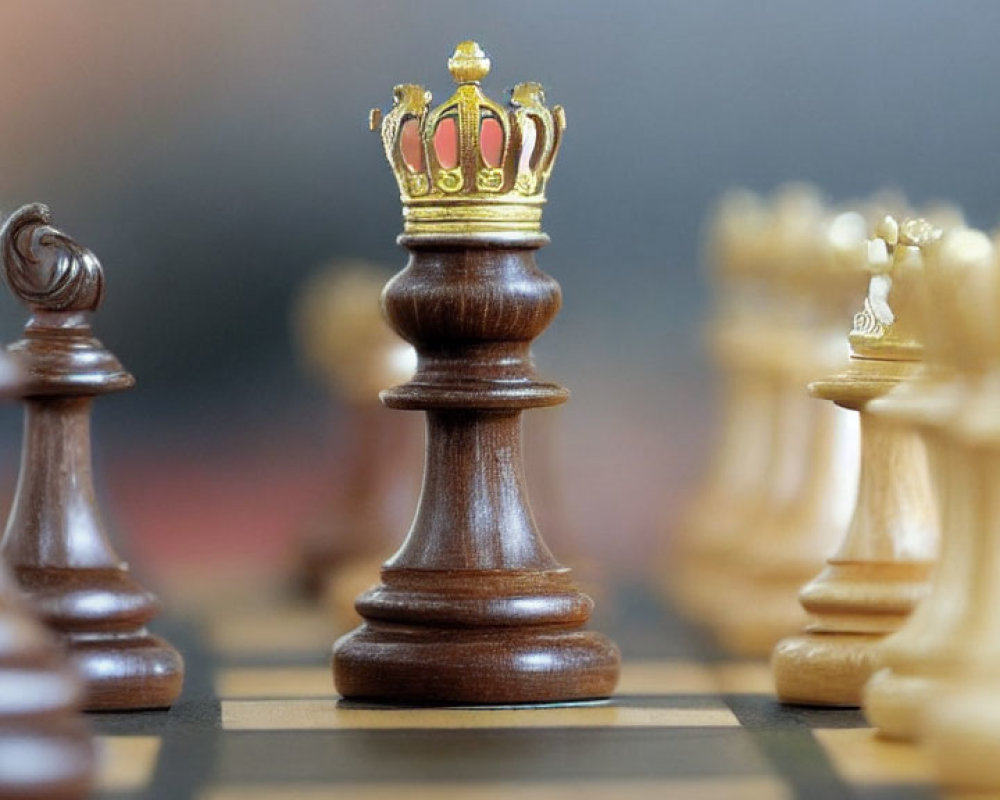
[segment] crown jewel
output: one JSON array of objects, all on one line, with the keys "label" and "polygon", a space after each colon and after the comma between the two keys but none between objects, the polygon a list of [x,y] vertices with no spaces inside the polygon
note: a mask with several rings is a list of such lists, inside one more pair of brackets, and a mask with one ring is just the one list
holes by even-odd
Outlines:
[{"label": "crown jewel", "polygon": [[538,237],[544,193],[566,123],[562,106],[546,107],[543,88],[536,82],[517,83],[511,91],[509,107],[504,107],[485,96],[478,83],[490,70],[491,60],[475,41],[460,42],[447,66],[458,87],[445,102],[431,110],[432,94],[418,84],[400,84],[393,89],[394,107],[383,117],[380,109],[373,109],[369,120],[372,130],[380,129],[386,155],[399,183],[406,235],[439,235],[495,238]]}]

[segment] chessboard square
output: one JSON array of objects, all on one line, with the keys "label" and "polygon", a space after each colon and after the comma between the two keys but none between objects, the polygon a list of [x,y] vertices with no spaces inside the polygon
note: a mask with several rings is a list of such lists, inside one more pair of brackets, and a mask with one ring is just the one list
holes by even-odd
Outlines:
[{"label": "chessboard square", "polygon": [[776,779],[764,777],[694,780],[624,781],[517,783],[350,784],[322,787],[313,787],[297,785],[220,787],[209,790],[198,800],[326,800],[335,795],[360,800],[463,800],[472,796],[477,800],[589,800],[645,800],[657,797],[668,797],[672,800],[729,800],[738,796],[742,800],[790,800],[792,793],[786,785]]},{"label": "chessboard square", "polygon": [[934,777],[932,766],[922,750],[913,744],[882,739],[877,736],[872,728],[843,728],[839,729],[814,729],[813,733],[823,748],[838,775],[849,784],[917,784],[933,782]]},{"label": "chessboard square", "polygon": [[727,707],[701,707],[622,706],[610,704],[542,708],[466,709],[382,709],[341,707],[335,699],[281,701],[259,700],[222,700],[222,725],[225,730],[297,730],[448,729],[558,728],[575,727],[739,727],[739,722]]},{"label": "chessboard square", "polygon": [[[331,670],[328,665],[316,666],[249,666],[225,668],[218,672],[215,684],[218,696],[225,699],[288,698],[326,697],[335,695]],[[622,667],[621,679],[616,692],[616,696],[637,695],[713,694],[718,690],[713,670],[696,662],[678,660],[646,661],[626,661]]]},{"label": "chessboard square", "polygon": [[98,756],[98,788],[103,791],[114,792],[132,792],[141,790],[148,786],[152,779],[161,747],[161,738],[157,736],[108,736],[103,735],[94,737]]},{"label": "chessboard square", "polygon": [[777,774],[751,735],[739,728],[524,728],[506,729],[247,731],[227,733],[221,740],[213,778],[217,784],[318,785],[353,783],[382,783],[473,782],[477,783],[667,780],[772,777]]}]

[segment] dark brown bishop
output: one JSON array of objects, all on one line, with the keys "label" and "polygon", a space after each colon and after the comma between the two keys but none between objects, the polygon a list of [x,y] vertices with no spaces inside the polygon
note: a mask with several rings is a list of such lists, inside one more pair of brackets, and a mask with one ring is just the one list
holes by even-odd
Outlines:
[{"label": "dark brown bishop", "polygon": [[50,212],[44,205],[32,204],[15,211],[0,231],[4,277],[13,294],[33,313],[20,340],[7,348],[25,371],[25,420],[21,466],[16,495],[0,550],[37,614],[63,638],[86,685],[85,708],[92,710],[159,708],[171,705],[181,690],[184,660],[168,642],[147,632],[145,625],[159,612],[158,600],[135,581],[109,541],[93,489],[90,424],[93,397],[130,388],[135,380],[92,333],[89,318],[102,299],[105,278],[96,256],[50,225]]}]

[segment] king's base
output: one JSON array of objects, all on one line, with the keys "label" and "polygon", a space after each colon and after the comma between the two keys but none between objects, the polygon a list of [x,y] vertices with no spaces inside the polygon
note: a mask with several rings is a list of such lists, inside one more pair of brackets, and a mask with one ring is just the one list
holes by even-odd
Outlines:
[{"label": "king's base", "polygon": [[922,735],[926,710],[940,688],[940,682],[929,676],[907,675],[885,667],[874,673],[864,690],[864,707],[867,720],[879,730],[879,734],[885,738],[907,741],[917,741]]},{"label": "king's base", "polygon": [[926,723],[925,746],[932,759],[939,781],[950,792],[963,792],[958,796],[997,797],[1000,793],[1000,761],[997,756],[1000,751],[1000,683],[995,681],[964,688],[956,688],[935,695],[933,708],[928,712]]},{"label": "king's base", "polygon": [[8,800],[83,800],[89,796],[94,771],[95,757],[90,732],[82,719],[71,717],[37,722],[26,720],[0,725],[0,753],[10,754],[14,760],[0,768],[0,796]]},{"label": "king's base", "polygon": [[367,623],[336,642],[333,654],[334,682],[339,693],[347,699],[406,705],[501,705],[551,703],[610,697],[618,681],[621,654],[613,642],[596,631],[524,628],[448,629]]},{"label": "king's base", "polygon": [[776,647],[772,655],[772,670],[777,696],[782,702],[794,704],[847,707],[860,707],[862,700],[863,688],[875,669],[875,649],[884,638],[882,634],[808,633],[782,640]]},{"label": "king's base", "polygon": [[106,711],[168,708],[179,696],[182,687],[184,670],[183,659],[177,650],[165,640],[142,631],[131,633],[81,636],[71,635],[67,637],[72,661],[85,683],[84,709],[91,711]]}]

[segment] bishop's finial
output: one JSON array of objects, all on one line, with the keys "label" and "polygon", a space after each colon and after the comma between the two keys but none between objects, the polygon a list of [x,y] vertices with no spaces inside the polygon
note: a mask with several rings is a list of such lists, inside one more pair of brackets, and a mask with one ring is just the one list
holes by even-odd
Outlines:
[{"label": "bishop's finial", "polygon": [[35,311],[62,312],[92,311],[97,309],[103,297],[104,281],[102,268],[96,256],[64,233],[51,226],[51,212],[45,204],[34,203],[21,207],[7,219],[0,230],[0,248],[3,254],[3,275],[15,296]]}]

